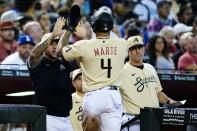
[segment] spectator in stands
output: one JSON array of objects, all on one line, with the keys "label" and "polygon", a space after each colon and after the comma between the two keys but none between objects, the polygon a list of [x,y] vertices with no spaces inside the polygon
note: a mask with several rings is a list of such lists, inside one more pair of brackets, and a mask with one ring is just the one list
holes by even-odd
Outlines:
[{"label": "spectator in stands", "polygon": [[186,35],[185,38],[186,40],[187,38],[187,43],[185,49],[186,47],[186,52],[181,56],[178,62],[178,69],[181,70],[185,70],[185,72],[187,72],[197,74],[197,40],[196,36],[193,35],[193,33],[190,33]]},{"label": "spectator in stands", "polygon": [[24,25],[24,29],[22,30],[24,30],[24,34],[29,35],[31,36],[36,44],[40,42],[43,35],[43,31],[40,25],[37,21],[31,21],[29,22]]},{"label": "spectator in stands", "polygon": [[192,30],[192,26],[188,26],[182,23],[177,23],[173,28],[173,30],[175,34],[176,43],[175,44],[177,50],[179,50],[181,48],[179,42],[179,38],[180,40],[181,35],[187,32],[191,32]]},{"label": "spectator in stands", "polygon": [[[72,108],[72,103],[70,83],[70,73],[76,66],[71,63],[71,64],[66,61],[62,58],[61,52],[56,52],[57,44],[62,33],[62,28],[65,23],[65,19],[59,17],[57,20],[52,33],[48,33],[43,36],[41,42],[37,44],[30,55],[28,62],[28,68],[33,84],[33,88],[35,92],[35,95],[33,99],[33,104],[45,106],[47,110],[47,131],[71,131],[73,130],[68,116],[71,108]],[[60,54],[60,56],[57,55]]]},{"label": "spectator in stands", "polygon": [[151,20],[149,19],[156,17],[157,15],[157,6],[155,2],[151,0],[139,0],[141,1],[137,1],[133,11],[134,11],[134,13],[138,14],[139,18],[140,21],[145,23],[146,24]]},{"label": "spectator in stands", "polygon": [[72,72],[71,71],[72,83],[73,85],[76,91],[76,92],[72,94],[72,110],[70,112],[70,117],[69,115],[71,122],[72,126],[74,131],[80,131],[84,130],[82,128],[82,102],[84,94],[83,90],[82,89],[82,74],[81,69],[77,69]]},{"label": "spectator in stands", "polygon": [[44,32],[45,33],[49,33],[50,31],[51,22],[50,21],[50,17],[48,13],[46,12],[42,12],[38,15],[37,19],[40,25]]},{"label": "spectator in stands", "polygon": [[186,48],[187,42],[188,44],[191,40],[187,38],[189,36],[187,35],[192,35],[192,33],[191,32],[187,32],[187,33],[182,34],[178,42],[179,43],[181,48],[178,50],[177,49],[177,53],[176,51],[172,57],[173,60],[175,65],[175,68],[178,69],[178,61],[180,57],[181,56],[186,52]]},{"label": "spectator in stands", "polygon": [[149,38],[150,38],[155,35],[165,26],[174,26],[176,22],[171,18],[169,17],[171,6],[171,2],[170,2],[166,0],[160,0],[162,1],[158,2],[157,7],[157,17],[154,18],[150,20],[149,24],[147,25],[148,33]]},{"label": "spectator in stands", "polygon": [[[124,123],[131,119],[140,114],[140,109],[146,107],[159,107],[159,103],[164,104],[170,104],[175,103],[177,102],[173,100],[167,96],[165,94],[162,90],[162,89],[159,78],[156,71],[152,65],[145,63],[143,63],[143,59],[145,51],[144,44],[141,36],[132,36],[134,37],[130,37],[127,41],[129,46],[130,47],[128,52],[129,58],[129,62],[125,64],[123,73],[123,79],[124,79],[121,86],[120,91],[123,101],[123,105],[125,110],[125,113],[123,117],[123,123]],[[140,131],[140,125],[139,120],[130,125],[129,129],[123,129],[123,131]]]},{"label": "spectator in stands", "polygon": [[27,59],[29,56],[33,47],[36,44],[33,41],[32,37],[27,35],[23,35],[19,37],[18,45],[17,50],[16,52],[8,56],[3,60],[1,64],[18,64],[16,65],[2,65],[3,67],[1,68],[10,69],[20,69],[27,70],[27,66],[26,65]]},{"label": "spectator in stands", "polygon": [[1,22],[7,21],[11,21],[14,22],[15,26],[14,30],[15,36],[15,40],[18,40],[19,34],[20,36],[20,31],[19,20],[20,20],[24,17],[15,11],[13,10],[9,10],[7,11],[6,11],[2,14],[0,20],[1,18]]},{"label": "spectator in stands", "polygon": [[87,39],[89,39],[93,38],[94,33],[93,32],[90,22],[89,23],[86,19],[84,22],[84,26],[86,30],[86,35]]},{"label": "spectator in stands", "polygon": [[192,33],[193,31],[193,34],[197,36],[197,15],[194,19],[193,23],[192,27],[193,25]]},{"label": "spectator in stands", "polygon": [[189,26],[192,26],[190,25],[189,24],[189,23],[193,15],[192,9],[190,5],[191,4],[185,4],[187,5],[182,5],[180,8],[179,13],[178,11],[177,16],[179,23],[182,23]]},{"label": "spectator in stands", "polygon": [[49,12],[56,12],[61,6],[61,1],[57,0],[40,0],[40,4],[41,4],[42,11]]},{"label": "spectator in stands", "polygon": [[0,17],[2,13],[6,11],[8,7],[7,6],[7,2],[4,0],[0,0]]},{"label": "spectator in stands", "polygon": [[166,40],[161,36],[155,35],[157,36],[154,36],[150,39],[148,47],[148,50],[150,58],[150,64],[154,66],[157,69],[175,69],[175,67],[172,59],[169,53]]},{"label": "spectator in stands", "polygon": [[13,10],[7,10],[9,11],[4,11],[6,12],[2,13],[0,20],[3,21],[11,21],[16,22],[23,18],[23,16],[19,15],[20,14]]},{"label": "spectator in stands", "polygon": [[14,0],[14,2],[15,10],[21,13],[21,14],[30,16],[35,19],[36,18],[35,15],[35,13],[36,15],[34,6],[35,4],[35,0]]},{"label": "spectator in stands", "polygon": [[17,47],[17,43],[14,39],[14,30],[15,26],[13,22],[11,21],[7,21],[3,22],[0,22],[0,39],[1,37],[0,42],[0,62],[1,62],[9,55],[15,52]]},{"label": "spectator in stands", "polygon": [[126,29],[125,27],[125,39],[127,39],[132,36],[138,35],[142,34],[141,33],[138,26],[137,26],[135,21],[130,23],[129,23],[127,27]]},{"label": "spectator in stands", "polygon": [[177,50],[177,49],[174,42],[175,36],[175,34],[173,28],[170,26],[166,26],[164,27],[159,31],[159,35],[163,37],[166,41],[167,43],[167,47],[169,50],[171,57]]},{"label": "spectator in stands", "polygon": [[24,31],[24,25],[29,22],[32,21],[34,21],[32,17],[27,15],[24,15],[22,19],[19,20],[19,24],[21,32],[21,35]]}]

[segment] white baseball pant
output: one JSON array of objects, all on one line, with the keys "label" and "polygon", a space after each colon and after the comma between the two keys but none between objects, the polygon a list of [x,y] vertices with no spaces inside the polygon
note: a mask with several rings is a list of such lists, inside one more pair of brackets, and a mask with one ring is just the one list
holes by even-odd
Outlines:
[{"label": "white baseball pant", "polygon": [[86,92],[84,97],[83,100],[83,112],[84,116],[96,116],[99,118],[101,125],[100,131],[120,131],[120,129],[122,122],[122,114],[123,110],[121,97],[119,91],[117,87],[115,88],[117,89],[109,87],[105,87],[94,91]]}]

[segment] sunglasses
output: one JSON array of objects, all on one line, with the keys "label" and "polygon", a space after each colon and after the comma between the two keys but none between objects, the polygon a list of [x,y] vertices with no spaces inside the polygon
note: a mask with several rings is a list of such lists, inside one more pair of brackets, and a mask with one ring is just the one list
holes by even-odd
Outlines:
[{"label": "sunglasses", "polygon": [[131,51],[138,49],[141,49],[145,46],[143,45],[136,45],[134,46],[129,48],[130,52]]}]

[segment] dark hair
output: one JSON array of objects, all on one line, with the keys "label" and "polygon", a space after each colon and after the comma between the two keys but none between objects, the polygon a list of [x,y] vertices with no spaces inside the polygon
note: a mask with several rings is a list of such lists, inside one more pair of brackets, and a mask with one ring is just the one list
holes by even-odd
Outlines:
[{"label": "dark hair", "polygon": [[23,28],[22,28],[27,22],[32,21],[33,21],[33,17],[32,17],[28,15],[24,15],[22,19],[19,20],[21,30],[23,30]]},{"label": "dark hair", "polygon": [[49,14],[46,12],[45,11],[41,12],[37,17],[37,19],[39,22],[43,15]]},{"label": "dark hair", "polygon": [[177,13],[177,17],[180,23],[184,23],[183,22],[182,18],[185,11],[191,8],[190,4],[186,4],[186,5],[181,6],[179,12]]},{"label": "dark hair", "polygon": [[15,4],[14,2],[16,9],[17,7],[17,11],[18,10],[21,12],[25,12],[31,7],[35,4],[35,0],[15,0]]},{"label": "dark hair", "polygon": [[192,24],[194,25],[194,23],[197,27],[197,15],[196,18],[195,16]]},{"label": "dark hair", "polygon": [[148,50],[150,58],[150,64],[154,66],[156,65],[156,48],[155,47],[157,39],[160,38],[162,39],[164,44],[164,48],[162,52],[162,54],[165,58],[169,59],[169,50],[167,46],[167,41],[161,36],[156,35],[156,36],[151,37],[149,41]]},{"label": "dark hair", "polygon": [[128,39],[130,37],[138,35],[141,35],[141,33],[139,29],[135,24],[131,23],[132,24],[129,24],[127,28],[128,28],[128,38],[125,39]]},{"label": "dark hair", "polygon": [[166,4],[170,5],[171,7],[172,3],[172,2],[165,0],[161,0],[163,1],[159,1],[157,4],[157,8],[161,8],[162,7]]}]

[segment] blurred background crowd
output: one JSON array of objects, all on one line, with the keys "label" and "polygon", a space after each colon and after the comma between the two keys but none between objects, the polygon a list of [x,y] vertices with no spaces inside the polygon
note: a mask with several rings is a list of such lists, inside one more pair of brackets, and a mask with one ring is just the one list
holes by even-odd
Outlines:
[{"label": "blurred background crowd", "polygon": [[[90,16],[100,7],[104,5],[110,7],[113,13],[114,24],[113,33],[119,37],[127,39],[128,37],[139,34],[143,36],[146,47],[146,54],[144,61],[153,65],[156,69],[160,69],[172,72],[174,69],[185,70],[188,72],[197,74],[197,37],[196,39],[197,31],[197,0],[0,0],[0,64],[16,64],[25,65],[28,57],[34,45],[40,42],[41,39],[44,34],[50,32],[56,20],[60,16],[67,17],[69,10],[73,4],[78,4],[81,8],[82,21],[84,25],[86,33],[80,32],[75,32],[70,39],[70,43],[73,43],[84,38],[89,39],[93,37],[93,33],[91,27]],[[5,68],[11,68],[7,65],[2,67]],[[21,68],[26,70],[26,66]]]}]

